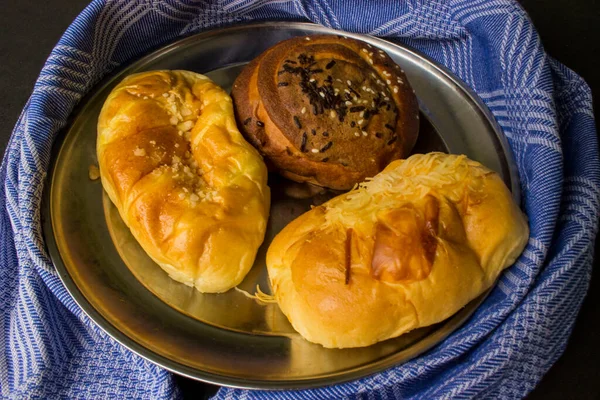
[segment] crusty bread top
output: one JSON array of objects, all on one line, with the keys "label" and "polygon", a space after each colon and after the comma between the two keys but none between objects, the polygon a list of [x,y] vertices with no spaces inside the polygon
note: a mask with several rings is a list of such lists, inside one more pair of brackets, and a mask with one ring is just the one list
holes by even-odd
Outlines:
[{"label": "crusty bread top", "polygon": [[257,250],[263,240],[269,209],[269,193],[266,168],[256,150],[243,139],[236,126],[230,96],[206,77],[189,71],[152,71],[128,76],[109,95],[99,116],[97,148],[102,184],[134,236],[146,252],[173,278],[205,292],[222,292],[238,284],[251,267]]},{"label": "crusty bread top", "polygon": [[391,160],[407,156],[415,143],[418,131],[418,105],[412,89],[402,70],[386,53],[360,41],[339,36],[326,35],[295,38],[281,42],[266,51],[246,67],[235,82],[232,93],[236,107],[236,114],[240,128],[249,141],[263,153],[287,177],[337,189],[348,189],[358,182],[381,171]]},{"label": "crusty bread top", "polygon": [[368,345],[444,320],[491,286],[502,270],[513,263],[526,245],[529,233],[526,220],[499,176],[483,166],[462,156],[431,153],[392,162],[384,171],[350,192],[339,196],[297,218],[278,234],[268,250],[267,263],[272,287],[279,305],[297,331],[310,341],[329,347],[355,347]]}]

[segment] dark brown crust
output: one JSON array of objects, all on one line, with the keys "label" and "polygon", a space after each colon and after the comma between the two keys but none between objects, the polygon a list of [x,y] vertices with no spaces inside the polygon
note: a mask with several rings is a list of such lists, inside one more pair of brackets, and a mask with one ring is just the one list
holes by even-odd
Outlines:
[{"label": "dark brown crust", "polygon": [[[354,184],[378,173],[392,160],[408,156],[416,140],[418,132],[418,104],[408,81],[399,67],[385,54],[363,42],[338,36],[324,35],[290,39],[273,46],[250,63],[242,72],[234,84],[232,92],[238,124],[245,137],[269,160],[269,164],[284,176],[294,180],[342,190],[351,188]],[[327,89],[332,92],[322,101],[314,94]],[[345,83],[355,78],[354,86]],[[346,99],[343,91],[351,91]],[[334,87],[339,93],[333,96]],[[308,85],[308,78],[315,79]]]},{"label": "dark brown crust", "polygon": [[345,251],[345,285],[349,284],[352,264],[352,241],[353,229],[348,227],[346,234]]},{"label": "dark brown crust", "polygon": [[250,78],[264,54],[256,58],[245,67],[235,81],[231,92],[231,96],[233,100],[236,119],[239,128],[249,142],[263,154],[262,148],[263,144],[266,140],[261,140],[262,137],[266,137],[263,128],[257,125],[257,119],[255,115],[255,105],[250,102],[249,95],[249,84]]}]

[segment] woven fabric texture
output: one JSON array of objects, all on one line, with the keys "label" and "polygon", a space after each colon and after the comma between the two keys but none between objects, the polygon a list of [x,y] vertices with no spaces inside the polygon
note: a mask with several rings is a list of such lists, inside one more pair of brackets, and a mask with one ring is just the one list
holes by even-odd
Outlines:
[{"label": "woven fabric texture", "polygon": [[221,389],[215,396],[220,399],[361,398],[520,398],[530,391],[563,351],[589,283],[600,203],[600,164],[590,90],[581,78],[547,55],[528,16],[514,0],[374,0],[369,2],[334,0],[172,0],[106,1],[93,1],[70,26],[52,52],[17,123],[0,169],[0,329],[1,339],[0,376],[2,398],[176,398],[181,394],[169,373],[125,349],[105,334],[78,308],[61,283],[45,250],[40,223],[40,206],[53,140],[80,99],[108,72],[162,44],[204,30],[259,20],[310,21],[337,29],[380,36],[412,46],[452,70],[483,99],[506,134],[518,166],[522,186],[523,208],[529,218],[532,235],[521,258],[503,274],[495,289],[467,324],[425,355],[384,372],[354,382],[312,390],[267,392]]}]

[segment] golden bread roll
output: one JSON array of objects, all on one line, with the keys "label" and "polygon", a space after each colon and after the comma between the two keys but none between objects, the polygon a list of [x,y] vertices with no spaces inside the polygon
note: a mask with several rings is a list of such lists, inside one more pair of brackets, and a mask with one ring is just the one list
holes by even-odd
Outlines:
[{"label": "golden bread roll", "polygon": [[223,292],[237,285],[251,268],[258,248],[263,240],[269,211],[270,201],[266,167],[257,151],[246,142],[236,127],[231,99],[224,91],[205,76],[186,71],[154,71],[132,75],[126,78],[111,92],[102,109],[98,124],[97,154],[103,186],[134,236],[146,253],[174,279],[204,292]]},{"label": "golden bread roll", "polygon": [[326,35],[295,38],[284,41],[270,48],[246,66],[235,82],[232,92],[238,124],[245,137],[266,157],[268,162],[286,178],[340,190],[348,190],[355,184],[378,173],[392,160],[408,156],[418,136],[418,107],[416,98],[404,73],[386,53],[364,42],[339,36]]},{"label": "golden bread roll", "polygon": [[385,170],[366,183],[311,210],[293,221],[276,236],[267,252],[267,265],[273,292],[281,309],[296,330],[309,341],[331,348],[361,347],[398,336],[413,329],[437,323],[449,317],[492,285],[502,270],[513,263],[525,247],[529,234],[525,217],[513,200],[509,191],[499,176],[482,165],[463,156],[430,153],[392,162]]}]

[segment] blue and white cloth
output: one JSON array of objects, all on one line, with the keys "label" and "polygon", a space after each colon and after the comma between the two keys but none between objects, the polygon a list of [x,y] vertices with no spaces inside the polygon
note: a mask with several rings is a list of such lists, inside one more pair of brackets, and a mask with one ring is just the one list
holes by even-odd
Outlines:
[{"label": "blue and white cloth", "polygon": [[258,20],[312,21],[332,28],[393,38],[416,48],[449,68],[480,95],[504,130],[518,164],[523,194],[523,207],[530,219],[531,237],[522,256],[501,278],[498,285],[469,322],[425,355],[384,372],[354,382],[304,391],[258,392],[222,388],[215,397],[222,399],[361,398],[518,398],[529,392],[562,353],[589,284],[600,202],[600,164],[590,89],[580,77],[547,55],[527,14],[513,0],[375,0],[368,2],[333,0],[178,0],[100,1],[93,1],[70,26],[49,57],[16,126],[1,167],[0,208],[0,381],[2,398],[172,398],[181,395],[170,373],[148,362],[114,342],[80,310],[62,286],[44,247],[40,223],[40,203],[53,140],[80,99],[108,72],[155,47],[181,37],[212,28]]}]

